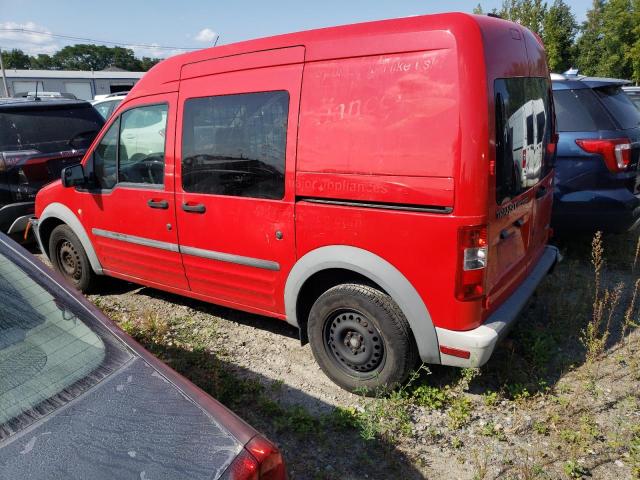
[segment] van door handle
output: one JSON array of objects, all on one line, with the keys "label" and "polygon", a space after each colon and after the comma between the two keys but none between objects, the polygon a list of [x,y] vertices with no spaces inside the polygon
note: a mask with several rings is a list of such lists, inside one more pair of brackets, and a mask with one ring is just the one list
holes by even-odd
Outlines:
[{"label": "van door handle", "polygon": [[168,209],[169,206],[168,201],[164,200],[156,200],[150,199],[146,202],[150,208],[157,209]]},{"label": "van door handle", "polygon": [[205,205],[203,204],[196,204],[182,203],[182,208],[185,212],[200,213],[200,214],[205,213],[206,209]]},{"label": "van door handle", "polygon": [[547,194],[547,187],[543,186],[539,188],[538,189],[536,192],[536,199],[539,199],[543,197]]}]

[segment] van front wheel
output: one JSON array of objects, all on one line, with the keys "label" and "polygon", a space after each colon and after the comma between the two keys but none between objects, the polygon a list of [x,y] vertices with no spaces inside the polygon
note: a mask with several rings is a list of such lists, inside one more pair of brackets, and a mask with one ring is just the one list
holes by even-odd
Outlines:
[{"label": "van front wheel", "polygon": [[311,308],[308,324],[308,336],[315,359],[325,374],[341,387],[352,392],[373,395],[377,393],[383,388],[392,388],[403,382],[417,363],[417,348],[407,321],[399,307],[388,295],[373,287],[359,284],[342,284],[330,289],[320,296]]},{"label": "van front wheel", "polygon": [[95,274],[92,269],[85,251],[80,241],[71,228],[66,225],[59,225],[52,232],[49,241],[49,257],[54,268],[79,290],[83,292],[89,291],[95,280]]}]

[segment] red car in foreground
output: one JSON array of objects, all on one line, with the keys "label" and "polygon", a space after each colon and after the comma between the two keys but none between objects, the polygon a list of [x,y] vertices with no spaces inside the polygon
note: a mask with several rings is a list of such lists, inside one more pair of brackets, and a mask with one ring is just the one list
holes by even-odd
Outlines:
[{"label": "red car in foreground", "polygon": [[483,365],[557,257],[557,250],[548,246],[556,133],[549,75],[541,41],[523,26],[496,18],[458,14],[439,14],[322,29],[227,45],[169,58],[149,71],[114,112],[80,165],[65,169],[62,182],[53,183],[38,193],[34,225],[41,247],[58,270],[82,290],[89,288],[96,275],[108,275],[214,303],[281,319],[299,328],[301,341],[309,341],[319,365],[338,385],[351,390],[395,384],[404,380],[419,358],[424,362],[468,367]]},{"label": "red car in foreground", "polygon": [[285,468],[278,448],[229,410],[150,354],[117,327],[58,275],[54,274],[20,246],[0,232],[0,462],[2,479],[40,480],[95,479],[104,480],[131,478],[166,480],[182,478],[209,480],[286,480]]}]

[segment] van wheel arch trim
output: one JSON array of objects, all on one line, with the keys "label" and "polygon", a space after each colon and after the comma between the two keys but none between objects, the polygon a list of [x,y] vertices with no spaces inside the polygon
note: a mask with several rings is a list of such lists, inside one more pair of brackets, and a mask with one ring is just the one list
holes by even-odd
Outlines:
[{"label": "van wheel arch trim", "polygon": [[388,293],[401,309],[411,327],[422,361],[433,364],[440,364],[440,356],[436,331],[426,305],[416,290],[401,272],[389,262],[372,252],[356,247],[344,245],[332,245],[318,248],[309,252],[299,259],[290,271],[285,286],[284,298],[287,322],[300,329],[300,323],[297,317],[297,306],[298,296],[305,282],[314,274],[327,269],[343,269],[350,270],[366,277],[373,281]]},{"label": "van wheel arch trim", "polygon": [[80,241],[86,253],[92,268],[95,273],[99,275],[103,275],[103,270],[92,244],[82,224],[76,215],[66,206],[60,203],[50,203],[44,210],[38,221],[38,237],[40,237],[39,231],[42,225],[46,223],[48,219],[56,219],[67,225],[73,231]]}]

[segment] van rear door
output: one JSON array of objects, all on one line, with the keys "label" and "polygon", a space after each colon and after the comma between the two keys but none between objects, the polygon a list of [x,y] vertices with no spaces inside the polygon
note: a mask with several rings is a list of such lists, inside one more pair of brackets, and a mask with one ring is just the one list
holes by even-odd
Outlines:
[{"label": "van rear door", "polygon": [[489,310],[513,290],[527,273],[527,269],[542,251],[548,237],[548,224],[552,200],[551,189],[551,164],[553,129],[550,83],[548,78],[519,77],[495,79],[494,84],[495,128],[495,195],[489,210],[488,232],[489,240],[489,261],[487,277],[487,303]]}]

